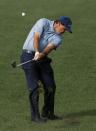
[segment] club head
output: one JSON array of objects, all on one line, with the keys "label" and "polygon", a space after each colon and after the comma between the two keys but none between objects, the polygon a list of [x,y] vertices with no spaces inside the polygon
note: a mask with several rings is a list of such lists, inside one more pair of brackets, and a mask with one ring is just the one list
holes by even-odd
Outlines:
[{"label": "club head", "polygon": [[16,61],[15,61],[11,63],[11,66],[14,68],[16,68]]}]

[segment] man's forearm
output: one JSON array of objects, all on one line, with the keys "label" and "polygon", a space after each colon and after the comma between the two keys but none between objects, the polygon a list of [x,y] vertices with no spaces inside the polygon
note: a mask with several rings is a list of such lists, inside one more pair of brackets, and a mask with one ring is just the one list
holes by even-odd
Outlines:
[{"label": "man's forearm", "polygon": [[49,43],[45,49],[41,52],[38,52],[38,51],[35,53],[34,60],[37,60],[42,59],[48,55],[54,48],[55,50],[55,46],[53,44]]},{"label": "man's forearm", "polygon": [[39,40],[40,38],[39,33],[35,33],[34,36],[34,46],[35,52],[39,52]]},{"label": "man's forearm", "polygon": [[42,59],[48,55],[54,48],[55,50],[55,46],[53,44],[49,43],[45,49],[40,53],[39,52],[38,59]]},{"label": "man's forearm", "polygon": [[50,43],[51,44],[47,44],[49,45],[43,50],[42,54],[47,55],[54,49],[55,49],[55,46],[54,45]]}]

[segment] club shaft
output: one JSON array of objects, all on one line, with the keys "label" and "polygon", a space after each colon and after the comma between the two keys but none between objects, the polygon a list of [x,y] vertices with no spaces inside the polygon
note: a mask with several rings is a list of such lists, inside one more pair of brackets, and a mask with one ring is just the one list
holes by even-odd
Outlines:
[{"label": "club shaft", "polygon": [[17,67],[21,66],[28,63],[34,61],[32,60],[28,60],[28,61],[18,64]]}]

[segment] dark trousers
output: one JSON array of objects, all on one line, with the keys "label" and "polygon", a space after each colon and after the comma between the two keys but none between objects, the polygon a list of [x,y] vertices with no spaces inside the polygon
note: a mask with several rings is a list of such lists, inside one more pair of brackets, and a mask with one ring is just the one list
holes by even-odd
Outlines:
[{"label": "dark trousers", "polygon": [[[46,57],[42,60],[40,60],[33,62],[28,63],[22,66],[23,70],[24,70],[28,86],[29,92],[30,92],[29,97],[30,102],[31,106],[31,110],[32,116],[33,119],[38,116],[38,117],[40,116],[39,111],[38,103],[39,99],[38,86],[39,88],[38,82],[41,81],[44,86],[44,105],[42,111],[43,114],[48,115],[54,115],[54,99],[56,87],[54,79],[54,75],[53,70],[50,64],[51,63],[51,59],[47,57]],[[21,62],[24,62],[34,58],[34,52],[32,53],[28,53],[24,51],[21,56]]]}]

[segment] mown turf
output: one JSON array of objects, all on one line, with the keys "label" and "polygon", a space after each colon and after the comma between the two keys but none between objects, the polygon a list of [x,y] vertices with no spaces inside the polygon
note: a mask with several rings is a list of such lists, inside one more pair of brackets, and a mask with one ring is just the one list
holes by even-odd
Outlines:
[{"label": "mown turf", "polygon": [[[23,0],[19,1],[15,0],[0,0],[0,131],[95,131],[96,129],[96,60],[95,62],[96,56],[96,42],[95,44],[96,38],[96,0],[74,0],[73,1],[69,0],[38,0],[40,1],[32,0]],[[64,40],[61,47],[57,51],[52,52],[51,56],[52,56],[54,60],[52,65],[54,69],[57,88],[55,104],[55,110],[56,114],[63,116],[63,120],[55,121],[49,121],[45,124],[36,124],[30,121],[30,115],[28,99],[28,95],[25,78],[22,69],[17,69],[15,70],[11,68],[10,64],[13,59],[19,62],[19,57],[21,53],[22,47],[27,35],[35,21],[40,18],[45,17],[53,20],[59,17],[61,15],[67,15],[71,17],[73,21],[73,34],[67,34],[69,33],[64,34]],[[43,103],[43,92],[40,95],[40,110]],[[22,18],[21,13],[26,11],[26,16]]]}]

